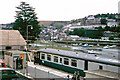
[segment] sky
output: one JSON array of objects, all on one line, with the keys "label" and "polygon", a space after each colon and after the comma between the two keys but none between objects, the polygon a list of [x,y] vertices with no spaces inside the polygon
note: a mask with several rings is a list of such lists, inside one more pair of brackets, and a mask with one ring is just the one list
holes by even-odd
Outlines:
[{"label": "sky", "polygon": [[20,4],[20,2],[24,1],[28,3],[29,4],[34,8],[35,8],[35,12],[37,13],[38,20],[42,20],[47,21],[47,20],[58,21],[68,21],[70,20],[82,18],[86,16],[91,15],[106,13],[118,13],[118,3],[120,0],[0,0],[0,24],[4,24],[14,22],[15,20],[16,12],[14,11],[17,11],[16,6],[17,8]]}]

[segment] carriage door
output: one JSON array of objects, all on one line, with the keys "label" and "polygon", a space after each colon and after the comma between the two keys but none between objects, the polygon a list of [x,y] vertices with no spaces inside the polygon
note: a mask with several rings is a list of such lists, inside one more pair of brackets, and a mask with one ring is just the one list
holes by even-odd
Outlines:
[{"label": "carriage door", "polygon": [[40,53],[39,52],[35,52],[34,55],[34,61],[37,63],[39,63],[40,59]]}]

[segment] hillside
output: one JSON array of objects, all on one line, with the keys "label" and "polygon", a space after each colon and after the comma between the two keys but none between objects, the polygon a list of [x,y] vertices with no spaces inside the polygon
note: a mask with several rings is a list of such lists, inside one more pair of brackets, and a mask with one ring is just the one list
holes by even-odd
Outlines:
[{"label": "hillside", "polygon": [[51,26],[49,25],[53,26],[57,26],[66,25],[66,24],[70,22],[68,21],[39,21],[39,25],[40,25],[43,26],[41,25],[47,26]]}]

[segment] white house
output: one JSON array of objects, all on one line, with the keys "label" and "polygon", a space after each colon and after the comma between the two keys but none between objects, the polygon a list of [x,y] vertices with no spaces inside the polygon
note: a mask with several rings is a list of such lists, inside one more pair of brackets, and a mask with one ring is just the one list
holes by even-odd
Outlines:
[{"label": "white house", "polygon": [[109,40],[109,37],[101,37],[101,40]]},{"label": "white house", "polygon": [[112,26],[118,26],[118,22],[107,22],[107,25],[111,27]]},{"label": "white house", "polygon": [[78,40],[80,37],[76,35],[69,35],[67,39]]}]

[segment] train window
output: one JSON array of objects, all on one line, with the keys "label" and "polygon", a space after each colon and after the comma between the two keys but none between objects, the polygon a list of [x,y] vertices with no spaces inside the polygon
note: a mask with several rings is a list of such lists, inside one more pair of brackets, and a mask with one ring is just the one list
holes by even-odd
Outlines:
[{"label": "train window", "polygon": [[47,55],[47,60],[51,61],[51,55]]},{"label": "train window", "polygon": [[41,54],[41,59],[45,59],[45,54]]},{"label": "train window", "polygon": [[35,58],[39,58],[39,53],[35,52],[34,55],[35,56],[37,57]]},{"label": "train window", "polygon": [[60,58],[60,63],[62,63],[62,58]]},{"label": "train window", "polygon": [[6,50],[11,49],[13,48],[10,46],[6,46]]},{"label": "train window", "polygon": [[69,59],[68,58],[64,58],[64,64],[69,65]]},{"label": "train window", "polygon": [[99,69],[102,70],[103,68],[103,66],[101,65],[99,65]]},{"label": "train window", "polygon": [[71,59],[71,66],[73,66],[77,67],[77,60],[73,59]]},{"label": "train window", "polygon": [[58,57],[56,56],[54,56],[54,62],[58,62]]}]

